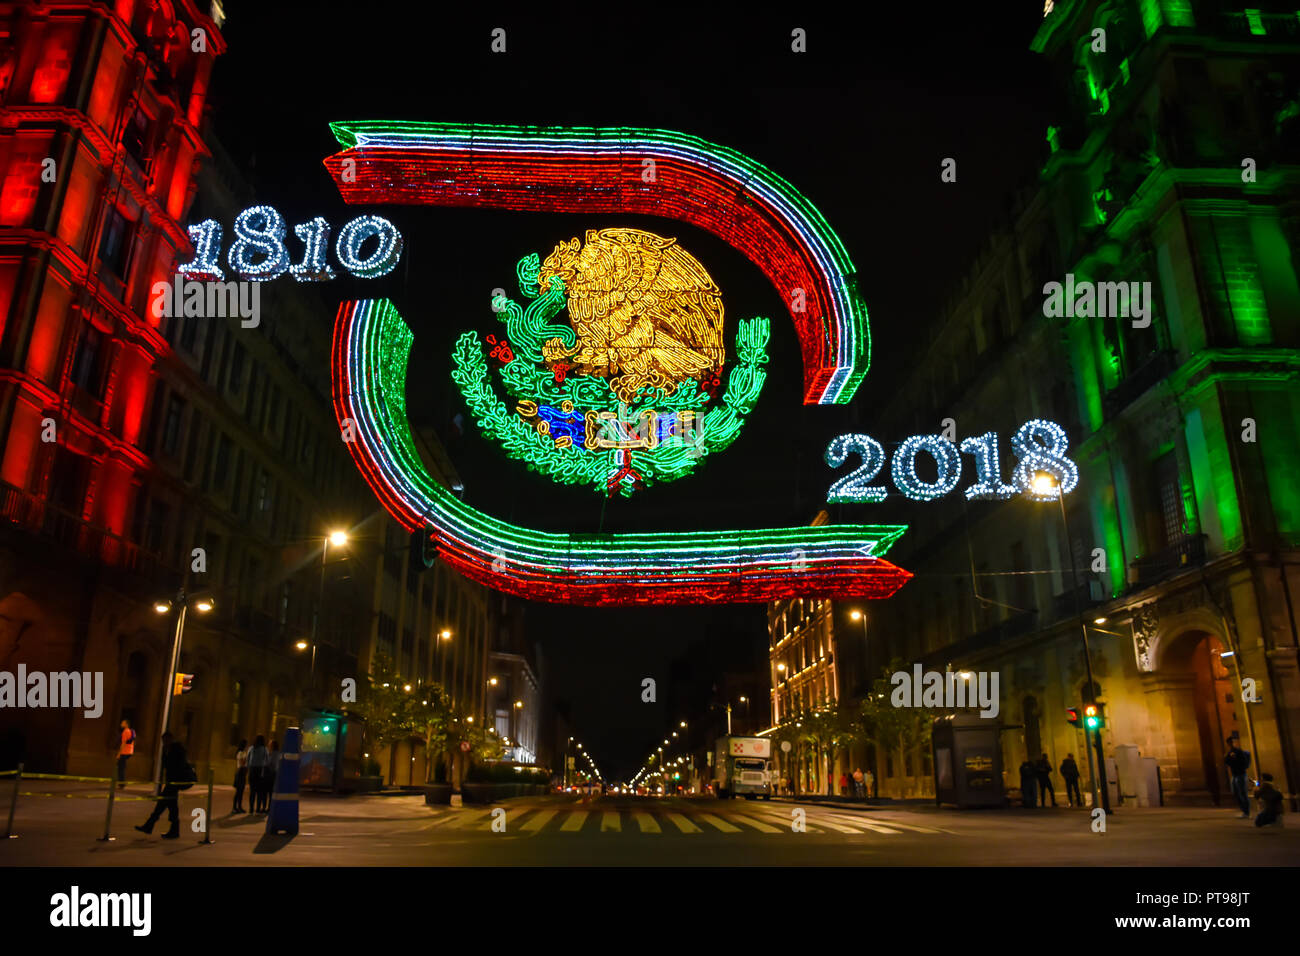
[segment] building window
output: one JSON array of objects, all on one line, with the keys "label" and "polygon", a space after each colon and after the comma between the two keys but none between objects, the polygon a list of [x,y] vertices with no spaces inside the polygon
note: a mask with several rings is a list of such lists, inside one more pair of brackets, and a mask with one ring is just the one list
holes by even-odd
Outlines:
[{"label": "building window", "polygon": [[1168,547],[1177,544],[1184,536],[1184,520],[1183,505],[1176,456],[1172,450],[1159,457],[1153,464],[1152,468],[1157,499],[1157,513],[1160,519],[1161,546]]},{"label": "building window", "polygon": [[173,393],[168,399],[163,425],[162,442],[162,449],[167,455],[175,457],[179,449],[181,429],[181,423],[184,411],[185,402]]},{"label": "building window", "polygon": [[232,446],[231,441],[224,433],[217,437],[213,469],[213,489],[218,490],[224,490],[229,479],[230,461]]},{"label": "building window", "polygon": [[91,324],[87,323],[77,347],[72,368],[72,381],[97,399],[102,399],[104,386],[104,363],[103,334]]},{"label": "building window", "polygon": [[244,382],[245,358],[245,352],[243,346],[236,341],[233,347],[228,385],[229,390],[236,393],[242,390]]},{"label": "building window", "polygon": [[127,272],[135,224],[115,207],[111,207],[107,214],[108,219],[99,251],[100,262],[109,268],[112,273],[119,278],[124,279]]}]

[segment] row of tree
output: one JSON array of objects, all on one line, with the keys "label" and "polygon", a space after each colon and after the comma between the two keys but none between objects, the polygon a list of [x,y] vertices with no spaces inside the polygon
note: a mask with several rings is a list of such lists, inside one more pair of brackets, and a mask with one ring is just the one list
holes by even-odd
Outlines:
[{"label": "row of tree", "polygon": [[[502,757],[505,745],[492,729],[475,723],[472,717],[455,707],[445,689],[438,683],[415,684],[401,679],[389,658],[377,657],[359,696],[354,711],[366,720],[366,734],[372,752],[408,740],[418,739],[424,743],[426,756],[425,783],[435,779],[451,780],[451,763],[462,750],[461,743],[469,743],[468,757],[472,763]],[[394,779],[395,751],[390,750],[389,780]]]},{"label": "row of tree", "polygon": [[825,769],[825,792],[834,794],[833,768],[835,754],[853,744],[864,743],[873,746],[877,753],[894,752],[900,757],[909,751],[926,750],[930,747],[934,719],[945,712],[931,708],[917,707],[895,707],[891,702],[891,675],[908,669],[904,661],[895,658],[881,673],[862,700],[819,701],[811,708],[782,721],[773,740],[790,740],[797,749],[793,755],[797,761],[810,754],[817,758]]}]

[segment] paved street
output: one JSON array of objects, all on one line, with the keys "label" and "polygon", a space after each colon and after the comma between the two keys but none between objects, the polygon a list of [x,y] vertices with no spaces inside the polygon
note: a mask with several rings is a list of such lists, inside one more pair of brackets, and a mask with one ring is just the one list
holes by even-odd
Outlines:
[{"label": "paved street", "polygon": [[[114,842],[98,843],[104,816],[103,794],[78,785],[33,784],[30,792],[50,795],[21,797],[15,823],[16,840],[0,841],[0,865],[166,866],[171,865],[605,865],[978,865],[1245,866],[1294,865],[1300,858],[1300,827],[1257,829],[1225,808],[1122,809],[1110,819],[1106,834],[1092,833],[1085,811],[1053,810],[954,811],[923,807],[860,810],[786,801],[717,801],[712,799],[605,797],[585,802],[570,795],[511,799],[498,805],[505,813],[505,832],[493,832],[493,807],[427,808],[420,797],[344,797],[304,794],[300,834],[293,838],[265,836],[263,816],[216,817],[209,846],[184,825],[179,841],[160,840],[165,823],[149,837],[132,830],[149,812],[144,788],[134,788],[115,804]],[[186,794],[181,805],[185,821],[205,797],[201,792]],[[792,832],[796,809],[805,811],[806,832]],[[230,789],[218,788],[213,804],[229,807]]]}]

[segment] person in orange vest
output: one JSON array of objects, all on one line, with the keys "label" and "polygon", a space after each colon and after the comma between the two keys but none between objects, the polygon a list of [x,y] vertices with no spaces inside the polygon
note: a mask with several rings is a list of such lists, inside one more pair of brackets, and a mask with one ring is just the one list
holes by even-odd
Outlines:
[{"label": "person in orange vest", "polygon": [[125,770],[128,759],[134,754],[135,731],[131,728],[129,719],[123,718],[120,724],[121,732],[119,746],[116,754],[118,787],[125,788]]}]

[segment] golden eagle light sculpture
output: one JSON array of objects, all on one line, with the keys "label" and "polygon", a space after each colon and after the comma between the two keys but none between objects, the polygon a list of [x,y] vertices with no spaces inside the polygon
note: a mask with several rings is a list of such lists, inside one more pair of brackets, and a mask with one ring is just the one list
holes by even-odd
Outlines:
[{"label": "golden eagle light sculpture", "polygon": [[724,314],[720,291],[703,266],[672,239],[629,228],[587,230],[583,244],[577,238],[558,244],[542,265],[537,282],[544,293],[556,277],[562,280],[568,301],[568,314],[577,337],[575,346],[566,346],[558,337],[546,340],[541,353],[548,364],[568,363],[579,373],[608,377],[611,389],[624,401],[631,401],[644,386],[658,387],[670,395],[684,379],[705,377],[723,366],[726,356],[723,334]]}]

